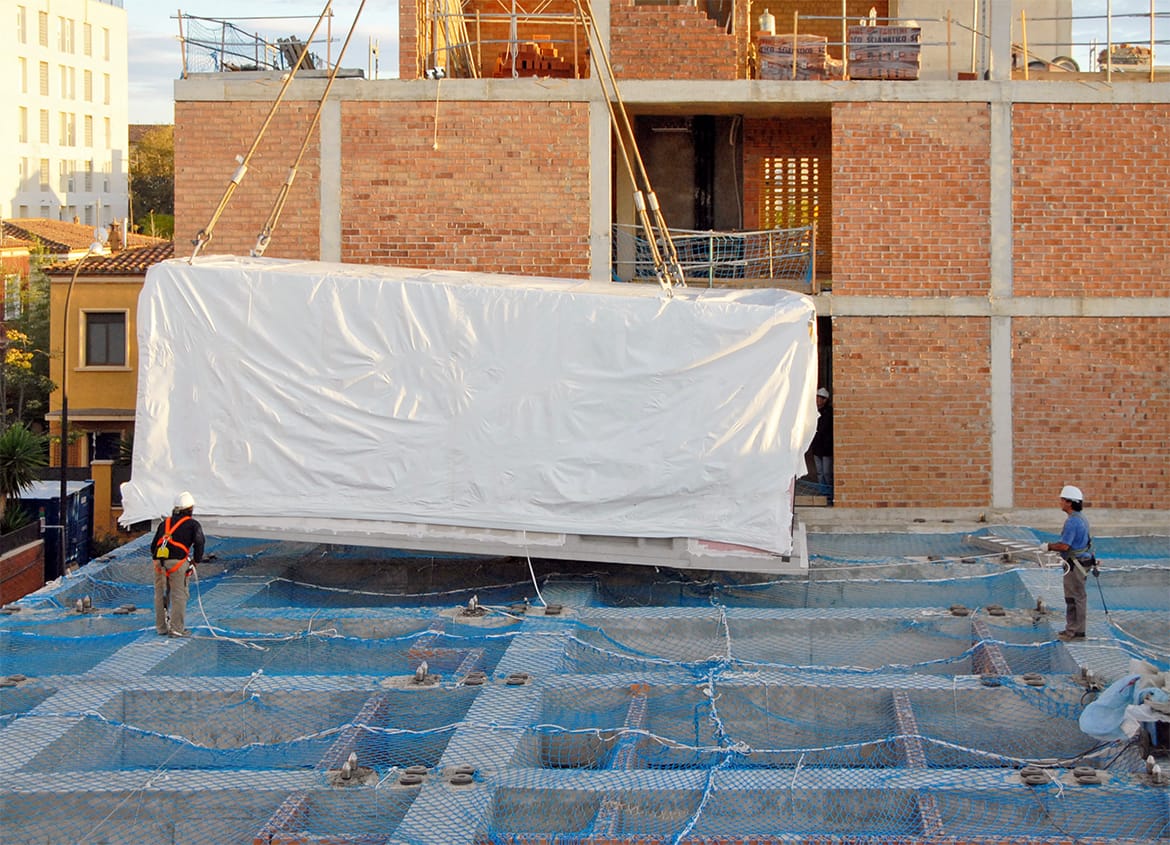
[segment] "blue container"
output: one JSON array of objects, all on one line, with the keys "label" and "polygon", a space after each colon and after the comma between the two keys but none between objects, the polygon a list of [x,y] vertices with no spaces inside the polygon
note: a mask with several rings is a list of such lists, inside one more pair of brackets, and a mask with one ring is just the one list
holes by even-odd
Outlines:
[{"label": "blue container", "polygon": [[[24,491],[19,500],[20,505],[31,515],[40,519],[45,547],[45,561],[46,579],[51,580],[61,575],[58,568],[60,541],[61,535],[58,503],[60,492],[59,481],[38,481]],[[82,566],[89,561],[90,542],[93,535],[94,485],[93,481],[67,481],[68,535],[66,545],[66,567]]]}]

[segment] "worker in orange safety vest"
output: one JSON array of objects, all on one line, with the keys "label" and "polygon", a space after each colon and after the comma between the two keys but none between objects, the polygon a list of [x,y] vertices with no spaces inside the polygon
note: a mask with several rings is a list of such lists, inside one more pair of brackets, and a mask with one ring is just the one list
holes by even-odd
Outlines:
[{"label": "worker in orange safety vest", "polygon": [[193,516],[195,501],[191,493],[184,491],[176,497],[172,513],[158,527],[150,546],[154,570],[154,602],[156,630],[159,635],[177,637],[189,636],[190,632],[185,627],[185,614],[188,595],[188,579],[195,566],[203,560],[205,539],[201,525]]}]

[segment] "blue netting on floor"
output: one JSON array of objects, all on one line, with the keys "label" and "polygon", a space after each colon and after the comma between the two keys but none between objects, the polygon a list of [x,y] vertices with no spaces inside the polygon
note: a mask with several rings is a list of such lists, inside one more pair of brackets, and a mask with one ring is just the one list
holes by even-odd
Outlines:
[{"label": "blue netting on floor", "polygon": [[[972,842],[1169,841],[1170,790],[1147,777],[1147,754],[1170,764],[1154,722],[1127,740],[1101,740],[1080,731],[1079,716],[1104,685],[1138,665],[1170,671],[1170,538],[1096,538],[1105,570],[1090,585],[1090,636],[1072,645],[1054,638],[1064,624],[1059,567],[978,548],[964,535],[810,535],[811,571],[775,577],[539,561],[412,554],[372,549],[212,538],[187,609],[192,638],[163,638],[154,633],[151,565],[141,541],[111,554],[0,615],[0,840],[6,843],[455,843]],[[995,527],[995,537],[1039,545],[1046,537],[1027,528]],[[539,597],[565,606],[547,614]]]}]

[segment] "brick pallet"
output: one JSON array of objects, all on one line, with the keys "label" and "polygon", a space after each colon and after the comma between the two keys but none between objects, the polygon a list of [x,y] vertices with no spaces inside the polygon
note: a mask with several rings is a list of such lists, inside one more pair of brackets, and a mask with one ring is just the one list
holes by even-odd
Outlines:
[{"label": "brick pallet", "polygon": [[516,44],[515,51],[515,61],[513,65],[511,50],[505,51],[498,56],[493,76],[497,78],[511,77],[514,69],[517,75],[523,77],[534,77],[574,78],[574,68],[571,61],[559,56],[557,49],[551,45],[532,42]]},{"label": "brick pallet", "polygon": [[848,28],[849,77],[855,80],[915,80],[919,78],[921,55],[921,28],[900,26],[854,26]]},{"label": "brick pallet", "polygon": [[[828,56],[827,49],[827,38],[823,36],[782,34],[772,36],[758,35],[759,79],[777,80],[840,79],[842,74],[842,63]],[[794,50],[795,54],[795,75],[794,70]]]}]

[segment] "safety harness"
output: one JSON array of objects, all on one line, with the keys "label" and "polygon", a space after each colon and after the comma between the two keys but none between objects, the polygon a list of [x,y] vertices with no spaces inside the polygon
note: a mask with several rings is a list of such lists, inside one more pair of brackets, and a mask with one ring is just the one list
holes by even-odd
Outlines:
[{"label": "safety harness", "polygon": [[[154,554],[156,565],[169,576],[181,568],[189,553],[189,547],[175,540],[172,535],[180,526],[192,517],[185,515],[172,524],[170,516],[165,519],[164,530]],[[181,551],[179,555],[172,554],[172,548]],[[174,561],[174,566],[167,566],[167,561]]]},{"label": "safety harness", "polygon": [[[1075,567],[1082,577],[1088,578],[1088,570],[1093,569],[1096,565],[1095,555],[1092,551],[1092,540],[1090,533],[1086,547],[1076,549],[1070,548],[1061,554],[1062,558],[1068,563],[1070,567]],[[1080,557],[1088,552],[1088,557],[1082,562]],[[1082,516],[1082,521],[1085,521]]]}]

